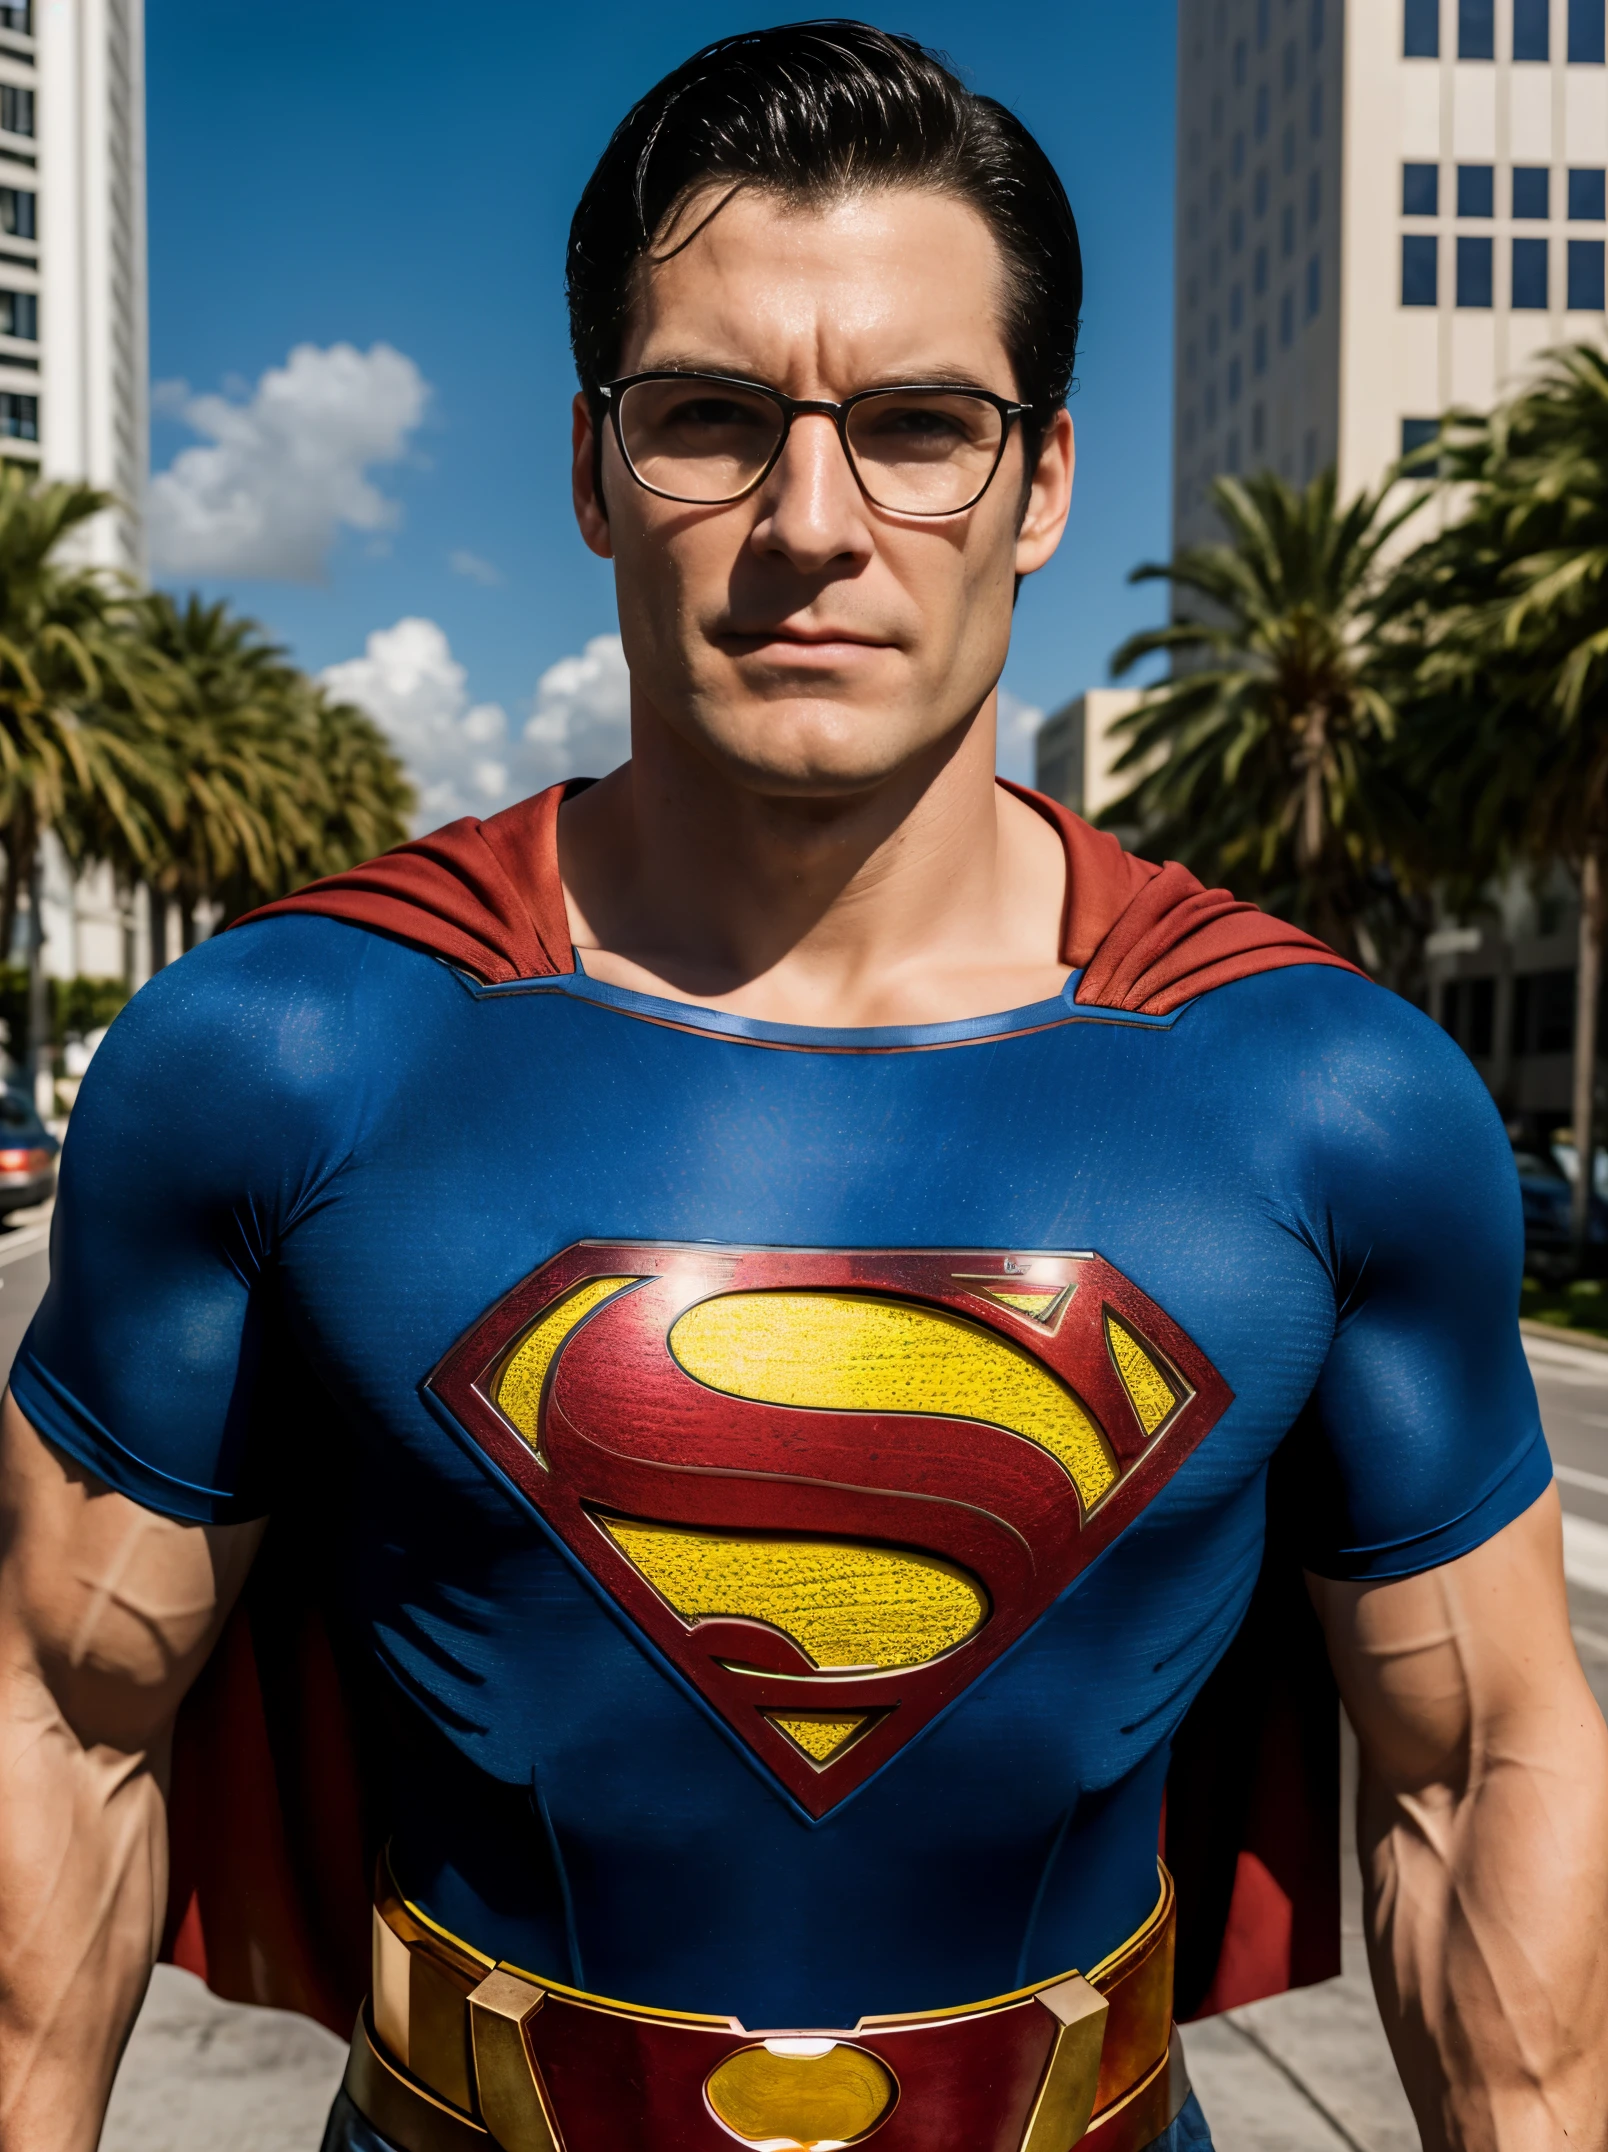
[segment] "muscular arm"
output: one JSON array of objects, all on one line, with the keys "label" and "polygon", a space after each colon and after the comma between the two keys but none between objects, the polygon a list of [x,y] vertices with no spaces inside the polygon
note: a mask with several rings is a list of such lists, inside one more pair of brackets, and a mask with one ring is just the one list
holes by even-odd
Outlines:
[{"label": "muscular arm", "polygon": [[41,1440],[8,1395],[0,1419],[0,2152],[88,2152],[95,2145],[117,2060],[147,1983],[163,1923],[167,1872],[165,1793],[173,1717],[243,1582],[263,1526],[213,1527],[172,1522],[115,1493]]},{"label": "muscular arm", "polygon": [[1426,2148],[1434,2152],[1598,2152],[1608,2144],[1608,1952],[1608,1729],[1585,1681],[1569,1633],[1557,1495],[1550,1491],[1481,1548],[1417,1576],[1378,1584],[1309,1579],[1362,1757],[1358,1820],[1371,1966],[1382,2015]]}]

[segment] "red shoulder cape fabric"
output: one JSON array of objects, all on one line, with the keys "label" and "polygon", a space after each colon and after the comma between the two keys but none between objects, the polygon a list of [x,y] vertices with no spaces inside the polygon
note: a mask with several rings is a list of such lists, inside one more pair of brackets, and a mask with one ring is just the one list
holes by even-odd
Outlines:
[{"label": "red shoulder cape fabric", "polygon": [[[242,1605],[179,1717],[170,1808],[171,1884],[164,1954],[231,1999],[301,2010],[346,2036],[368,1987],[370,1880],[382,1826],[365,1803],[354,1724],[305,1559],[275,1524]],[[1177,2016],[1203,2016],[1339,1972],[1339,1705],[1290,1542],[1274,1520],[1261,1579],[1245,1625],[1175,1737],[1161,1844],[1178,1886]],[[436,954],[488,984],[574,971],[557,856],[557,813],[570,787],[557,786],[483,822],[468,818],[248,915],[253,920],[299,913],[335,918]],[[1357,969],[1311,937],[1221,890],[1209,890],[1177,862],[1155,867],[1041,794],[1008,788],[1058,828],[1069,862],[1061,958],[1080,973],[1077,1003],[1159,1015],[1233,980],[1296,963]]]}]

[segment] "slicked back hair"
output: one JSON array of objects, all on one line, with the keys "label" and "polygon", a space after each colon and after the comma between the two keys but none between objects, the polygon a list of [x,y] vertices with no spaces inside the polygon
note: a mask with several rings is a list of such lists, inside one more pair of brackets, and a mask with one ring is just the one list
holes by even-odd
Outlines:
[{"label": "slicked back hair", "polygon": [[686,243],[700,226],[680,230],[679,214],[692,195],[712,184],[755,188],[794,204],[823,204],[867,188],[895,185],[943,193],[971,205],[990,226],[1005,265],[1002,326],[1020,400],[1033,406],[1027,432],[1033,446],[1070,388],[1082,295],[1081,257],[1075,220],[1058,175],[1031,133],[997,101],[969,91],[936,55],[913,40],[851,20],[821,20],[730,36],[704,48],[658,83],[619,124],[586,187],[572,221],[566,270],[572,347],[581,385],[600,418],[599,384],[614,378],[641,265]]}]

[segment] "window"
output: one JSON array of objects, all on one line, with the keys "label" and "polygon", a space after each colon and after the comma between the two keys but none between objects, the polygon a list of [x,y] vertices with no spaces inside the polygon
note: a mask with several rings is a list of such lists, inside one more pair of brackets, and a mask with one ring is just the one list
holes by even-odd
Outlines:
[{"label": "window", "polygon": [[1186,449],[1193,449],[1196,436],[1196,415],[1192,407],[1185,411],[1183,423],[1183,442]]},{"label": "window", "polygon": [[1494,168],[1487,165],[1458,165],[1457,170],[1457,216],[1468,218],[1491,218],[1494,214]]},{"label": "window", "polygon": [[35,96],[32,90],[4,83],[0,88],[0,129],[31,138],[35,132]]},{"label": "window", "polygon": [[1568,173],[1568,218],[1573,221],[1603,221],[1605,216],[1605,174],[1603,169],[1571,168]]},{"label": "window", "polygon": [[1207,349],[1209,357],[1215,357],[1219,347],[1220,337],[1218,316],[1214,313],[1208,318],[1207,331]]},{"label": "window", "polygon": [[1456,305],[1460,308],[1490,308],[1492,304],[1492,275],[1493,243],[1490,238],[1459,235],[1456,241]]},{"label": "window", "polygon": [[1186,378],[1193,380],[1198,373],[1198,346],[1192,341],[1186,346],[1185,365]]},{"label": "window", "polygon": [[1550,0],[1514,0],[1512,57],[1516,61],[1547,61],[1550,57],[1549,34]]},{"label": "window", "polygon": [[0,333],[30,341],[38,341],[38,300],[36,294],[0,289]]},{"label": "window", "polygon": [[[1404,460],[1435,442],[1440,434],[1440,421],[1435,418],[1422,418],[1406,417],[1401,420],[1401,455]],[[1424,466],[1419,466],[1416,474],[1429,475]]]},{"label": "window", "polygon": [[1237,429],[1228,436],[1226,463],[1230,473],[1237,474],[1240,468],[1241,457],[1240,452],[1240,438]]},{"label": "window", "polygon": [[1243,324],[1244,312],[1244,297],[1242,285],[1236,283],[1231,289],[1229,305],[1229,322],[1231,331],[1238,331]]},{"label": "window", "polygon": [[1321,256],[1313,255],[1308,261],[1306,273],[1306,317],[1310,320],[1319,313],[1321,298]]},{"label": "window", "polygon": [[1438,165],[1430,163],[1404,163],[1403,168],[1402,213],[1411,216],[1435,216],[1438,212]]},{"label": "window", "polygon": [[1439,0],[1404,0],[1404,31],[1403,52],[1405,57],[1439,58]]},{"label": "window", "polygon": [[1597,240],[1570,240],[1567,244],[1567,306],[1571,311],[1604,311],[1604,242]]},{"label": "window", "polygon": [[32,34],[31,5],[26,4],[16,5],[0,5],[0,28],[24,34]]},{"label": "window", "polygon": [[1208,256],[1208,282],[1210,287],[1215,289],[1220,279],[1221,263],[1221,249],[1215,245],[1210,250]]},{"label": "window", "polygon": [[1282,146],[1282,169],[1287,176],[1294,172],[1296,157],[1296,143],[1293,125],[1286,125],[1284,132]]},{"label": "window", "polygon": [[1244,86],[1247,78],[1248,62],[1248,49],[1246,41],[1241,37],[1234,45],[1232,62],[1234,87],[1239,88]]},{"label": "window", "polygon": [[1545,220],[1549,214],[1549,171],[1547,167],[1516,167],[1512,174],[1512,214],[1515,219],[1532,220]]},{"label": "window", "polygon": [[1309,98],[1309,132],[1314,139],[1321,137],[1323,120],[1323,87],[1320,81],[1312,85]]},{"label": "window", "polygon": [[1309,227],[1317,224],[1321,214],[1321,173],[1315,169],[1309,175],[1307,193],[1306,219]]},{"label": "window", "polygon": [[1495,978],[1486,977],[1450,980],[1443,985],[1441,999],[1441,1022],[1448,1034],[1472,1058],[1486,1058],[1492,1053],[1494,1038]]},{"label": "window", "polygon": [[1458,59],[1463,60],[1494,60],[1495,0],[1458,0]]},{"label": "window", "polygon": [[0,436],[30,441],[38,440],[38,398],[34,395],[0,392]]},{"label": "window", "polygon": [[1536,238],[1515,238],[1512,243],[1512,307],[1516,310],[1546,310],[1548,305],[1548,258],[1547,241]]},{"label": "window", "polygon": [[1208,382],[1204,399],[1205,411],[1205,422],[1208,429],[1215,427],[1217,415],[1217,397],[1215,383]]},{"label": "window", "polygon": [[1244,215],[1243,208],[1236,205],[1232,212],[1230,220],[1230,252],[1238,253],[1243,245],[1244,237]]},{"label": "window", "polygon": [[1265,407],[1259,403],[1252,408],[1251,423],[1251,445],[1253,453],[1260,455],[1265,448]]},{"label": "window", "polygon": [[1512,1047],[1515,1056],[1533,1053],[1569,1053],[1573,1047],[1575,1003],[1575,972],[1571,969],[1519,975],[1514,979]]},{"label": "window", "polygon": [[1281,219],[1281,239],[1282,253],[1286,257],[1293,255],[1295,249],[1296,227],[1294,204],[1285,204]]},{"label": "window", "polygon": [[1231,168],[1232,176],[1237,179],[1243,174],[1245,163],[1245,136],[1242,130],[1237,131],[1233,139],[1231,154]]},{"label": "window", "polygon": [[1309,0],[1309,41],[1312,50],[1316,51],[1322,46],[1324,32],[1324,0]]},{"label": "window", "polygon": [[1282,75],[1284,92],[1288,94],[1294,89],[1298,81],[1299,69],[1298,49],[1295,40],[1291,38],[1284,47]]},{"label": "window", "polygon": [[32,240],[36,235],[36,195],[31,191],[0,186],[0,231],[9,236]]},{"label": "window", "polygon": [[1405,306],[1435,306],[1438,302],[1437,252],[1438,242],[1433,235],[1410,235],[1403,236],[1401,302]]},{"label": "window", "polygon": [[1208,202],[1211,212],[1215,214],[1221,203],[1223,186],[1221,170],[1215,167],[1210,174],[1208,185]]},{"label": "window", "polygon": [[1279,318],[1280,346],[1287,347],[1292,343],[1294,330],[1294,301],[1293,292],[1288,290],[1281,296]]},{"label": "window", "polygon": [[1223,102],[1220,95],[1213,98],[1210,116],[1210,134],[1214,141],[1221,138],[1223,123]]},{"label": "window", "polygon": [[1259,142],[1266,137],[1270,122],[1270,92],[1267,84],[1263,83],[1257,88],[1254,110],[1254,129],[1255,137]]},{"label": "window", "polygon": [[1605,56],[1605,15],[1604,0],[1568,0],[1568,61],[1577,64],[1603,64]]},{"label": "window", "polygon": [[1265,50],[1269,42],[1271,22],[1271,0],[1257,0],[1256,23],[1256,42],[1258,50]]},{"label": "window", "polygon": [[1269,175],[1265,166],[1258,170],[1253,183],[1253,212],[1259,218],[1266,213],[1269,197]]},{"label": "window", "polygon": [[1269,258],[1267,246],[1263,245],[1256,250],[1253,266],[1253,289],[1259,297],[1267,292],[1269,277]]},{"label": "window", "polygon": [[1259,376],[1266,372],[1268,361],[1268,336],[1265,322],[1257,325],[1253,335],[1252,352],[1252,362],[1253,372]]},{"label": "window", "polygon": [[1227,377],[1227,395],[1230,405],[1237,404],[1240,397],[1242,384],[1242,369],[1240,357],[1236,355],[1230,362]]}]

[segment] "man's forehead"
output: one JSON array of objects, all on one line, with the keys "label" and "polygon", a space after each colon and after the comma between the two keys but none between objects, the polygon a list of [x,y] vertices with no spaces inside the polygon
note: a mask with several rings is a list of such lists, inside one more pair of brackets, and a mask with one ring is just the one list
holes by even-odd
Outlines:
[{"label": "man's forehead", "polygon": [[1001,322],[1003,262],[995,237],[976,209],[950,195],[911,188],[875,188],[805,205],[746,187],[722,203],[719,192],[688,206],[670,240],[695,233],[680,249],[642,267],[620,356],[622,373],[666,365],[753,374],[801,392],[799,380],[840,393],[881,380],[928,378],[970,379],[1008,392],[1013,385]]}]

